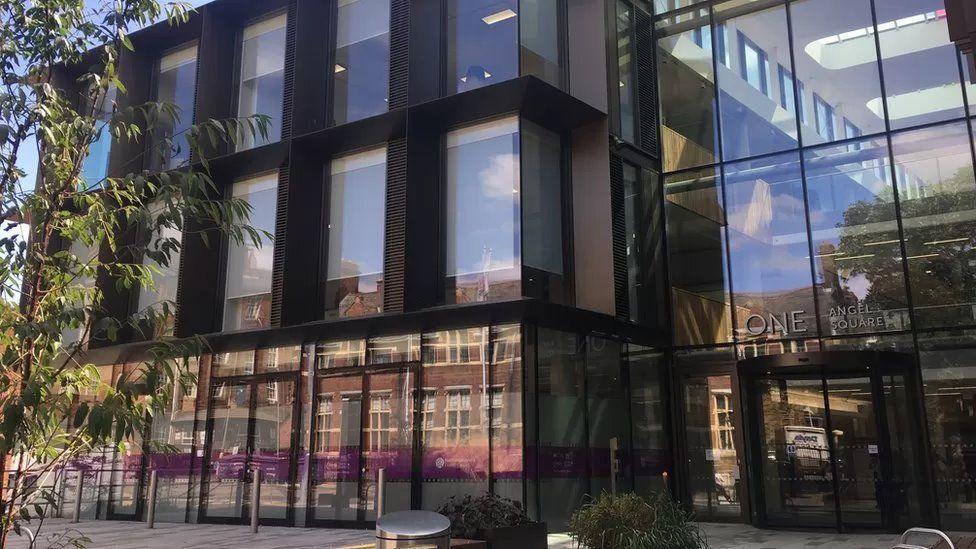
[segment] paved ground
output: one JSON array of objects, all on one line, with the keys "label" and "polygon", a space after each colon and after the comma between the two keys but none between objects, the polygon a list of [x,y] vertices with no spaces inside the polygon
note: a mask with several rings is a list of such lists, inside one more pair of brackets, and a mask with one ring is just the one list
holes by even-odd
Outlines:
[{"label": "paved ground", "polygon": [[[44,549],[51,545],[51,536],[71,531],[81,532],[92,540],[88,547],[122,549],[301,549],[344,548],[373,543],[372,532],[357,530],[335,530],[271,527],[263,527],[257,535],[252,535],[247,526],[232,526],[177,524],[158,524],[155,531],[146,530],[144,523],[129,522],[91,521],[76,525],[64,520],[56,520],[45,523],[37,548]],[[702,524],[711,549],[890,549],[897,541],[898,536],[887,534],[842,535],[834,533],[760,530],[742,524]],[[570,549],[574,547],[567,535],[550,535],[550,548]],[[28,549],[27,538],[14,538],[11,549]]]}]

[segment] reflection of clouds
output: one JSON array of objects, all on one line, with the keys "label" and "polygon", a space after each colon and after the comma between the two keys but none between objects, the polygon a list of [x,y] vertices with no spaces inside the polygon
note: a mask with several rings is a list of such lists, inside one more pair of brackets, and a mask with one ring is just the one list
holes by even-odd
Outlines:
[{"label": "reflection of clouds", "polygon": [[864,274],[858,274],[844,280],[844,284],[847,290],[854,294],[859,300],[863,301],[870,291],[872,284]]},{"label": "reflection of clouds", "polygon": [[482,195],[487,198],[498,199],[512,199],[518,178],[518,157],[512,153],[505,153],[492,156],[490,166],[482,170],[478,174]]}]

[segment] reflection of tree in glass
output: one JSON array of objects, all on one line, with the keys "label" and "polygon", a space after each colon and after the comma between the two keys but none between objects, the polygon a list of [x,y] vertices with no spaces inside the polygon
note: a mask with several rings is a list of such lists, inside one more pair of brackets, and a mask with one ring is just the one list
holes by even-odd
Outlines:
[{"label": "reflection of tree in glass", "polygon": [[[966,166],[939,183],[938,187],[926,187],[935,191],[918,197],[901,199],[901,208],[912,292],[919,318],[924,318],[926,324],[957,324],[953,317],[957,312],[948,307],[954,304],[969,305],[976,294],[976,263],[973,252],[976,247],[976,189],[973,166]],[[850,276],[863,275],[871,284],[865,300],[874,303],[885,303],[904,294],[901,269],[897,262],[898,255],[877,253],[850,264]],[[844,212],[842,227],[854,227],[875,224],[881,225],[891,221],[891,190],[878,194],[873,202],[857,201]],[[877,250],[878,243],[898,239],[893,229],[882,233],[866,231],[849,231],[841,237],[839,249],[846,251],[848,256],[855,254],[868,255]],[[967,312],[967,318],[960,321],[972,320],[972,312]]]}]

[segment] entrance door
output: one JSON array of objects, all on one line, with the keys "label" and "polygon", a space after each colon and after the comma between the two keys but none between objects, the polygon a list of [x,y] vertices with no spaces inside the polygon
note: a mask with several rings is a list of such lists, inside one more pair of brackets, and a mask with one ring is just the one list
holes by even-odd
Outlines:
[{"label": "entrance door", "polygon": [[776,368],[767,363],[746,373],[744,389],[749,395],[749,437],[754,456],[751,462],[760,523],[764,525],[796,527],[873,528],[901,529],[905,525],[919,520],[918,498],[920,493],[914,482],[906,480],[924,475],[914,467],[916,447],[913,443],[918,424],[909,395],[914,394],[906,386],[903,365],[894,361],[883,363],[875,360],[853,365],[826,364]]},{"label": "entrance door", "polygon": [[249,522],[252,472],[258,468],[261,472],[261,496],[259,512],[261,523],[287,525],[293,522],[294,479],[296,471],[294,451],[297,428],[296,397],[297,379],[293,374],[277,375],[245,379],[215,380],[211,395],[210,415],[208,419],[207,462],[203,482],[204,489],[201,504],[202,521],[237,524]]},{"label": "entrance door", "polygon": [[414,368],[404,367],[368,372],[346,372],[321,377],[316,381],[315,412],[312,441],[313,455],[310,486],[309,509],[312,521],[320,525],[350,527],[369,527],[375,520],[376,477],[380,468],[385,469],[386,480],[385,508],[387,512],[410,509],[413,495],[414,417]]}]

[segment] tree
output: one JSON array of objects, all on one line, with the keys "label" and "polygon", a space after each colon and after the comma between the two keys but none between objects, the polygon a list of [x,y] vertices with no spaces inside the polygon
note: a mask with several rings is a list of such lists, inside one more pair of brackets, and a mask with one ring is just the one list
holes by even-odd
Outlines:
[{"label": "tree", "polygon": [[[91,8],[82,0],[0,0],[0,154],[0,296],[6,304],[0,311],[0,464],[13,468],[0,483],[0,548],[5,547],[11,532],[39,528],[47,511],[60,505],[50,487],[68,463],[96,449],[108,447],[124,451],[128,441],[146,431],[153,415],[167,401],[173,386],[194,383],[186,365],[206,344],[198,338],[152,342],[145,363],[126,371],[116,380],[101,379],[97,368],[86,360],[85,341],[116,342],[124,332],[151,340],[156,327],[171,320],[175,305],[165,301],[123,318],[109,310],[95,280],[110,281],[118,293],[153,287],[158,273],[180,250],[179,232],[190,225],[212,227],[236,241],[258,245],[268,236],[247,225],[250,208],[243,200],[225,198],[208,172],[207,154],[224,144],[267,132],[268,117],[203,121],[178,136],[166,131],[184,114],[173,104],[154,102],[122,107],[110,98],[126,96],[119,60],[135,51],[129,32],[164,17],[173,25],[188,21],[190,7],[183,3],[152,0],[105,0]],[[119,172],[91,182],[82,173],[92,146],[109,135],[114,143],[151,141],[145,154],[174,155],[188,147],[194,162],[164,173],[149,173],[141,156]],[[18,156],[35,138],[39,163],[36,182],[29,182],[17,164]],[[14,230],[20,222],[30,223],[29,240]],[[59,76],[69,72],[74,76],[65,87]],[[81,97],[65,88],[81,89]]]}]

